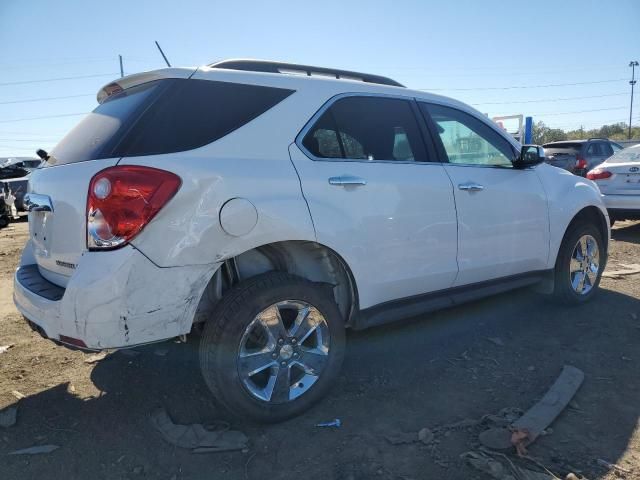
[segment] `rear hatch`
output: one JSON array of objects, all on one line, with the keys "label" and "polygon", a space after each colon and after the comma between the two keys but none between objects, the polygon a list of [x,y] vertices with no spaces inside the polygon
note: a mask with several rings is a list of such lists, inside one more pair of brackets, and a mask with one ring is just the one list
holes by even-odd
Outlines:
[{"label": "rear hatch", "polygon": [[546,162],[552,165],[569,171],[573,171],[576,165],[577,157],[581,151],[582,143],[572,142],[556,142],[543,145],[545,152]]},{"label": "rear hatch", "polygon": [[98,97],[101,104],[62,139],[60,143],[52,150],[46,163],[40,168],[32,172],[29,179],[29,192],[35,194],[32,198],[51,205],[51,211],[30,211],[29,216],[29,228],[35,256],[40,272],[47,280],[65,287],[86,248],[86,208],[89,183],[96,173],[119,162],[123,145],[131,141],[132,129],[163,91],[178,78],[188,78],[193,73],[194,69],[164,69],[158,71],[126,77],[108,85],[99,92]]}]

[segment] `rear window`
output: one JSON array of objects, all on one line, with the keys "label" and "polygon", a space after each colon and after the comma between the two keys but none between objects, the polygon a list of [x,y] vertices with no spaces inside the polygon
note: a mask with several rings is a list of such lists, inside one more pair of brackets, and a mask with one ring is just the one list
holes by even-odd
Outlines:
[{"label": "rear window", "polygon": [[611,157],[606,160],[606,163],[617,163],[632,162],[636,162],[640,163],[640,147],[635,147],[633,148],[629,148],[619,151]]},{"label": "rear window", "polygon": [[202,80],[166,79],[146,83],[126,90],[108,99],[85,118],[50,152],[49,165],[58,165],[112,157],[139,156],[177,152],[197,148],[215,141],[239,128],[265,112],[291,94],[292,90],[250,85]]},{"label": "rear window", "polygon": [[568,142],[564,142],[560,143],[554,143],[542,145],[545,150],[545,153],[558,154],[568,154],[575,155],[579,153],[583,144],[582,143]]}]

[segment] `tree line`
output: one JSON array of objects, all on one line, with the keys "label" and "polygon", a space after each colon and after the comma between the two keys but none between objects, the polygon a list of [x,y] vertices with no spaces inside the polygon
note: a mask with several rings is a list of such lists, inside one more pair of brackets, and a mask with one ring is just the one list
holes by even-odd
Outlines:
[{"label": "tree line", "polygon": [[[609,125],[604,125],[599,128],[587,130],[583,128],[568,131],[558,128],[550,128],[541,121],[533,123],[533,143],[538,145],[554,141],[582,139],[595,138],[607,138],[611,140],[626,140],[628,137],[628,123],[622,122]],[[636,126],[631,128],[631,139],[640,139],[640,127]]]}]

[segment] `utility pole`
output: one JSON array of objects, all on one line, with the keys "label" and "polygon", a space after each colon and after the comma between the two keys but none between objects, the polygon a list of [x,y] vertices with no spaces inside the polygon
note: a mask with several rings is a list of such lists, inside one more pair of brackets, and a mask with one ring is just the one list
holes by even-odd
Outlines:
[{"label": "utility pole", "polygon": [[632,61],[628,64],[632,69],[632,78],[630,82],[631,88],[630,112],[628,132],[628,138],[630,141],[631,137],[632,119],[633,104],[634,86],[636,82],[635,77],[635,66],[639,66],[639,61]]},{"label": "utility pole", "polygon": [[171,66],[168,60],[160,46],[158,42],[156,40],[155,43],[160,52],[168,67],[172,67]]},{"label": "utility pole", "polygon": [[123,62],[122,55],[119,55],[119,64],[120,68],[121,78],[124,77],[123,68]]}]

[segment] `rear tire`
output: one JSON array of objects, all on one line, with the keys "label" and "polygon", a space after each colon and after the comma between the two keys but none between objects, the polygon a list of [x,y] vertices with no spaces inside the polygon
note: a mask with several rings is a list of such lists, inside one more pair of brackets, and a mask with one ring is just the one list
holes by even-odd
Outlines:
[{"label": "rear tire", "polygon": [[220,404],[236,415],[265,423],[279,422],[302,413],[324,396],[339,373],[345,351],[345,328],[343,319],[334,301],[330,287],[282,272],[270,272],[249,279],[232,288],[222,299],[206,322],[200,344],[200,365],[205,382]]},{"label": "rear tire", "polygon": [[606,260],[605,251],[601,233],[595,225],[584,222],[577,222],[569,227],[562,242],[556,262],[554,274],[554,296],[562,303],[575,305],[584,303],[590,300],[597,292]]}]

